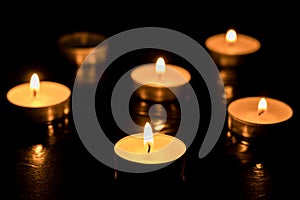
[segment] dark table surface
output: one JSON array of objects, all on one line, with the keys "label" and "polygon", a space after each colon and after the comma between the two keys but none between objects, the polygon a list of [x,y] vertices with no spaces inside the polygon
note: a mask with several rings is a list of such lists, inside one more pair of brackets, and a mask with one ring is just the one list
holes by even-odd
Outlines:
[{"label": "dark table surface", "polygon": [[[99,199],[108,196],[113,198],[118,196],[144,198],[139,192],[144,192],[148,197],[157,198],[163,194],[170,197],[182,196],[187,198],[196,197],[201,199],[293,199],[298,196],[299,176],[298,148],[299,122],[299,82],[298,77],[299,55],[298,51],[299,43],[296,28],[296,14],[287,8],[284,16],[278,14],[281,9],[274,10],[266,15],[265,8],[249,13],[223,12],[213,16],[205,15],[195,11],[184,17],[176,16],[170,17],[168,12],[165,18],[155,17],[137,21],[136,16],[115,18],[110,21],[104,20],[105,14],[100,14],[95,7],[92,12],[86,12],[81,12],[64,9],[51,12],[43,12],[32,9],[21,11],[19,17],[9,22],[4,23],[2,60],[0,113],[1,117],[1,199]],[[204,47],[204,40],[211,35],[224,32],[230,27],[236,28],[238,32],[253,36],[259,40],[262,46],[253,60],[232,69],[219,68],[220,72],[229,74],[229,81],[223,83],[232,87],[234,92],[228,103],[236,99],[249,96],[265,96],[281,100],[291,106],[294,112],[286,127],[274,132],[275,138],[270,138],[258,143],[244,141],[229,133],[226,122],[220,138],[215,146],[207,156],[200,159],[198,155],[209,118],[203,117],[196,138],[183,157],[165,168],[150,173],[126,173],[107,166],[100,162],[88,152],[77,133],[72,114],[51,123],[30,123],[18,116],[13,108],[7,103],[6,94],[9,89],[21,83],[27,82],[31,73],[35,71],[41,75],[41,79],[63,83],[72,89],[77,70],[76,66],[68,62],[60,53],[57,41],[63,34],[75,31],[90,31],[105,35],[107,38],[122,31],[143,26],[155,26],[173,29],[181,32],[192,38]],[[119,58],[111,67],[107,77],[112,77],[112,81],[116,80],[131,67],[154,60],[157,55],[166,55],[169,62],[180,65],[186,63],[177,56],[160,50],[151,49],[132,52]],[[113,142],[122,135],[116,124],[111,117],[100,117]],[[104,105],[99,105],[99,109],[103,108],[99,114],[108,113],[109,93],[114,85],[106,82],[105,90],[108,95],[102,98]],[[193,83],[196,90],[202,88],[204,82],[193,73]],[[205,103],[209,103],[207,95],[201,104],[205,109]],[[208,111],[203,108],[201,116],[207,116]],[[125,66],[119,71],[115,70],[120,64]],[[143,12],[137,12],[136,15],[142,16]]]}]

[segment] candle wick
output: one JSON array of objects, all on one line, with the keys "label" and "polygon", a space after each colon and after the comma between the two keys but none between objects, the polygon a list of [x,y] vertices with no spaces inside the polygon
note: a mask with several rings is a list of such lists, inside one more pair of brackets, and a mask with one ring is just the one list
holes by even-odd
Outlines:
[{"label": "candle wick", "polygon": [[258,114],[259,116],[263,114],[265,111],[266,110],[261,110]]},{"label": "candle wick", "polygon": [[163,73],[158,73],[158,79],[161,80],[162,74]]},{"label": "candle wick", "polygon": [[37,96],[37,92],[36,89],[33,89],[33,97],[35,98]]},{"label": "candle wick", "polygon": [[151,148],[151,146],[148,142],[148,148],[147,152],[149,155]]},{"label": "candle wick", "polygon": [[231,47],[235,45],[233,44],[236,42],[231,41],[227,41],[227,46]]}]

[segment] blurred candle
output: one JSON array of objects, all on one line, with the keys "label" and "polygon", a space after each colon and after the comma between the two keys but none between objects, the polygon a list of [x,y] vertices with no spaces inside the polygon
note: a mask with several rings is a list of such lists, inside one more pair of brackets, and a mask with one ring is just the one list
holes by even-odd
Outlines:
[{"label": "blurred candle", "polygon": [[258,138],[262,136],[266,133],[270,132],[271,128],[286,121],[292,117],[293,111],[290,106],[283,102],[275,99],[262,97],[247,97],[236,100],[229,104],[228,109],[229,116],[228,119],[228,125],[230,130],[244,137],[249,138]]},{"label": "blurred candle", "polygon": [[79,31],[79,32],[68,33],[63,35],[59,38],[58,43],[60,51],[65,58],[72,64],[75,64],[78,68],[89,54],[94,50],[98,51],[96,52],[98,53],[94,54],[97,60],[102,62],[106,59],[107,46],[103,44],[102,48],[95,48],[96,46],[106,39],[106,37],[98,33],[92,32],[83,31]]},{"label": "blurred candle", "polygon": [[182,141],[175,137],[169,135],[158,133],[153,134],[152,129],[149,122],[146,122],[144,129],[144,133],[138,133],[126,136],[120,140],[116,143],[114,149],[116,154],[122,158],[133,162],[147,164],[158,164],[170,162],[175,160],[179,158],[184,154],[186,150],[186,146]]},{"label": "blurred candle", "polygon": [[[134,69],[131,73],[131,77],[134,81],[135,85],[136,83],[138,87],[137,93],[143,100],[164,101],[171,100],[175,99],[177,94],[179,94],[184,90],[184,86],[190,81],[191,77],[190,73],[185,69],[179,66],[168,64],[166,66],[164,59],[160,56],[155,63],[150,63],[139,66]],[[175,92],[176,94],[172,93]]]},{"label": "blurred candle", "polygon": [[31,77],[31,78],[29,83],[24,83],[14,87],[8,91],[7,96],[8,101],[13,105],[24,115],[25,119],[29,119],[30,121],[41,122],[45,122],[52,121],[56,119],[60,118],[68,114],[70,110],[69,100],[71,93],[70,89],[66,86],[62,84],[54,82],[46,81],[40,81],[38,76],[35,72]]},{"label": "blurred candle", "polygon": [[213,59],[218,66],[225,67],[230,67],[239,65],[243,63],[245,59],[259,50],[261,46],[260,42],[256,39],[250,36],[244,34],[238,33],[233,29],[229,29],[226,33],[217,34],[208,38],[205,42],[205,44],[209,51]]}]

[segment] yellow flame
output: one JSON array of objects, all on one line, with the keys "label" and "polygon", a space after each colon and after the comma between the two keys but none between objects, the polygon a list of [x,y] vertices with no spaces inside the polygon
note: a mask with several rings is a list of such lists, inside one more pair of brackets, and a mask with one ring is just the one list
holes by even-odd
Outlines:
[{"label": "yellow flame", "polygon": [[165,62],[163,58],[161,57],[159,57],[156,62],[156,71],[158,74],[165,73]]},{"label": "yellow flame", "polygon": [[257,110],[258,108],[258,113],[264,113],[267,109],[267,102],[265,98],[261,98],[258,104]]},{"label": "yellow flame", "polygon": [[226,34],[226,41],[230,43],[234,43],[237,39],[237,34],[235,30],[231,29],[229,29]]},{"label": "yellow flame", "polygon": [[35,91],[38,91],[40,88],[40,83],[38,75],[35,73],[31,76],[30,83],[30,88]]},{"label": "yellow flame", "polygon": [[148,152],[152,149],[154,144],[153,133],[152,128],[149,122],[146,122],[144,129],[144,145]]}]

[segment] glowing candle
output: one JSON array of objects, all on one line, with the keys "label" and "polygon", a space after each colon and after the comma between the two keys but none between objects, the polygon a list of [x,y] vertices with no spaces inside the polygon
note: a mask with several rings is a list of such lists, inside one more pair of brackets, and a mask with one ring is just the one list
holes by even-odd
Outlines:
[{"label": "glowing candle", "polygon": [[179,158],[184,154],[186,150],[186,146],[182,141],[175,137],[164,134],[156,133],[153,134],[152,129],[148,121],[144,128],[144,133],[138,133],[127,136],[118,141],[115,145],[114,149],[116,154],[122,158],[133,162],[147,164],[158,164],[170,162],[175,160]]},{"label": "glowing candle", "polygon": [[[88,55],[95,49],[98,52],[94,54],[97,60],[97,61],[101,61],[105,60],[106,56],[107,48],[108,47],[103,45],[102,48],[95,48],[96,46],[106,39],[106,37],[98,33],[81,31],[77,32],[69,33],[63,35],[59,38],[58,43],[60,50],[62,54],[70,63],[74,64],[78,67],[79,67]],[[88,60],[91,61],[92,59]]]},{"label": "glowing candle", "polygon": [[259,50],[261,46],[260,42],[256,39],[250,36],[244,34],[238,33],[233,29],[229,29],[226,33],[217,34],[208,38],[205,42],[205,44],[209,51],[213,59],[217,65],[225,67],[241,65],[240,64],[247,58],[245,57],[253,54]]},{"label": "glowing candle", "polygon": [[246,97],[233,101],[228,107],[228,111],[229,115],[228,122],[229,129],[236,133],[248,138],[252,138],[261,137],[264,133],[269,132],[270,128],[274,126],[282,123],[286,121],[292,117],[293,111],[290,106],[283,102],[275,99],[270,98],[258,97]]},{"label": "glowing candle", "polygon": [[40,81],[37,74],[35,72],[31,77],[31,78],[29,83],[24,83],[14,87],[8,91],[7,96],[8,101],[19,109],[24,114],[27,119],[38,122],[45,122],[60,118],[68,114],[70,110],[69,105],[69,100],[71,92],[69,88],[59,83],[47,81]]},{"label": "glowing candle", "polygon": [[[157,59],[156,63],[150,63],[139,66],[134,69],[131,73],[131,77],[134,81],[140,87],[137,92],[142,99],[147,100],[161,101],[172,100],[176,97],[175,95],[179,94],[183,90],[185,85],[190,81],[191,77],[190,73],[185,69],[179,66],[174,65],[170,64],[165,64],[165,60],[161,57]],[[175,92],[176,94],[172,93]]]}]

